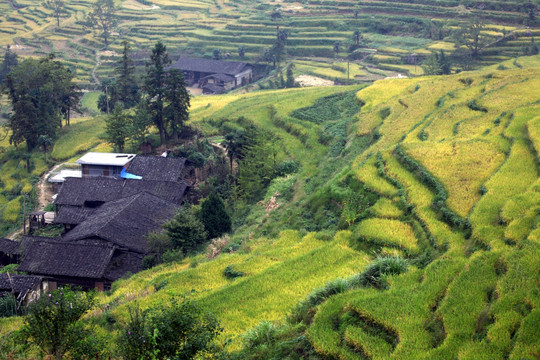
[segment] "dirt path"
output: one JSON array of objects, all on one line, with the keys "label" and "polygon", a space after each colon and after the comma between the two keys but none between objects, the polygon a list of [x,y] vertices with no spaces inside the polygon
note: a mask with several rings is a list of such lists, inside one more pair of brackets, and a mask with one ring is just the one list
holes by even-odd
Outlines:
[{"label": "dirt path", "polygon": [[96,64],[94,68],[92,69],[91,74],[91,75],[95,83],[99,86],[101,85],[101,83],[98,78],[96,74],[96,72],[97,68],[101,65],[100,58],[100,50],[96,51]]},{"label": "dirt path", "polygon": [[[38,203],[36,211],[40,211],[44,209],[52,200],[53,193],[47,185],[47,178],[55,171],[65,163],[61,163],[54,166],[46,173],[42,176],[40,181],[36,184],[38,196]],[[23,233],[23,226],[7,236],[8,239],[15,240],[19,238]],[[46,219],[51,217],[51,215],[47,213]]]},{"label": "dirt path", "polygon": [[56,165],[50,169],[47,173],[42,176],[41,181],[37,184],[38,198],[38,206],[37,210],[43,210],[52,200],[53,193],[51,189],[47,184],[47,178],[55,171],[65,163],[61,163]]}]

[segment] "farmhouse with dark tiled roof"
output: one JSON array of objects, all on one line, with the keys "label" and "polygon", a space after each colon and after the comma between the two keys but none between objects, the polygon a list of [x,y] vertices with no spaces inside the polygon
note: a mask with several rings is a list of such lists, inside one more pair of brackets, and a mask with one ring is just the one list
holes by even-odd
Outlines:
[{"label": "farmhouse with dark tiled roof", "polygon": [[184,158],[161,157],[155,156],[145,156],[137,155],[130,163],[127,169],[128,172],[135,175],[141,176],[143,180],[168,181],[175,182],[180,181],[182,173],[185,169],[186,159]]},{"label": "farmhouse with dark tiled roof", "polygon": [[55,290],[57,286],[69,284],[87,289],[97,288],[103,290],[110,288],[110,284],[127,272],[136,272],[140,270],[140,259],[135,263],[126,260],[124,252],[114,245],[103,243],[99,244],[83,243],[70,243],[59,239],[26,237],[22,239],[23,253],[23,259],[17,270],[26,273],[43,277],[43,290]]},{"label": "farmhouse with dark tiled roof", "polygon": [[202,88],[206,85],[211,84],[215,87],[220,87],[224,91],[245,85],[253,80],[253,66],[248,63],[205,59],[199,58],[182,58],[172,65],[172,68],[178,69],[184,72],[185,79],[188,84],[195,85]]},{"label": "farmhouse with dark tiled roof", "polygon": [[0,266],[4,266],[6,265],[18,263],[20,256],[20,243],[9,239],[0,238]]},{"label": "farmhouse with dark tiled roof", "polygon": [[27,302],[38,298],[40,293],[42,282],[42,277],[38,276],[11,274],[0,274],[0,297],[9,294],[13,294],[19,303],[27,303]]},{"label": "farmhouse with dark tiled roof", "polygon": [[172,218],[178,210],[178,206],[151,194],[144,192],[117,200],[108,202],[100,207],[84,221],[63,236],[64,241],[73,242],[90,239],[111,244],[144,255],[147,251],[146,235],[153,231],[159,230],[162,224]]},{"label": "farmhouse with dark tiled roof", "polygon": [[[148,254],[147,235],[152,232],[161,230],[163,224],[175,215],[182,203],[189,186],[182,178],[186,169],[186,159],[151,156],[136,156],[129,154],[103,154],[89,153],[78,160],[83,167],[83,177],[66,177],[55,200],[56,216],[54,222],[65,226],[66,232],[59,238],[25,237],[22,242],[23,258],[18,270],[34,275],[43,276],[45,287],[50,290],[63,283],[88,288],[108,289],[113,281],[128,273],[140,272],[143,257]],[[14,253],[12,244],[7,240],[0,243],[0,255]],[[94,172],[91,167],[84,171],[84,165],[97,166],[106,162],[109,168],[102,167],[102,176],[84,176],[97,174],[99,169]]]}]

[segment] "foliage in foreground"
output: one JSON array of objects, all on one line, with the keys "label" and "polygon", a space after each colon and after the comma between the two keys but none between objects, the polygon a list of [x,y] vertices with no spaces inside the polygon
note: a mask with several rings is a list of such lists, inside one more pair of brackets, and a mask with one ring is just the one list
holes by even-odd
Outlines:
[{"label": "foliage in foreground", "polygon": [[24,319],[24,324],[21,330],[21,338],[35,345],[46,355],[52,355],[58,359],[63,359],[64,355],[69,352],[76,353],[82,351],[92,356],[99,354],[100,348],[87,349],[81,348],[81,342],[89,333],[80,320],[95,304],[95,293],[76,292],[67,287],[44,294],[37,300],[30,304],[27,314]]},{"label": "foliage in foreground", "polygon": [[159,305],[144,311],[137,307],[130,307],[129,312],[129,320],[122,329],[118,340],[119,350],[125,360],[165,359],[186,360],[201,356],[207,356],[218,351],[213,341],[222,330],[216,317],[210,313],[206,312],[194,302],[186,300],[173,299],[166,305]]}]

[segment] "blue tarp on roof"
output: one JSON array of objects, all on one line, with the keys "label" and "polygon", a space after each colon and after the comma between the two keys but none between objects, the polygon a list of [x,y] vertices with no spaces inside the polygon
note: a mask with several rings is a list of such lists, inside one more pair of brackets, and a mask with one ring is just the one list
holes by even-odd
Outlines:
[{"label": "blue tarp on roof", "polygon": [[121,177],[127,179],[135,179],[139,180],[142,179],[142,176],[140,176],[129,173],[123,168],[120,174]]}]

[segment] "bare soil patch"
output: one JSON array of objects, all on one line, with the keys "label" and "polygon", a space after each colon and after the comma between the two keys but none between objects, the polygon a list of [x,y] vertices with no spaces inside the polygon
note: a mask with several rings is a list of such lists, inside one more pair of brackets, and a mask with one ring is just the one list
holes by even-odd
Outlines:
[{"label": "bare soil patch", "polygon": [[333,86],[334,82],[329,80],[309,75],[301,75],[297,77],[296,76],[295,81],[298,83],[303,87],[316,86]]}]

